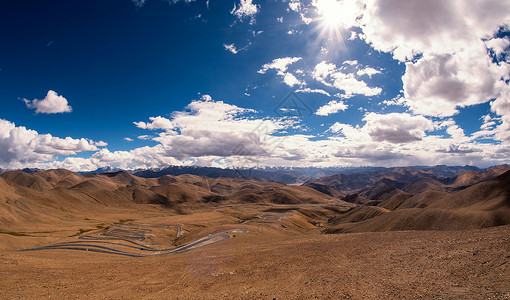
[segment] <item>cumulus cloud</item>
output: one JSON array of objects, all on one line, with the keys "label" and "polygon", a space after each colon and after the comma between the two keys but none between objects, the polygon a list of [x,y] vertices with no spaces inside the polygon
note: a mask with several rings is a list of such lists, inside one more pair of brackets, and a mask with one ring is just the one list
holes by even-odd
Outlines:
[{"label": "cumulus cloud", "polygon": [[23,100],[28,108],[36,109],[36,113],[41,113],[50,114],[71,112],[72,108],[68,104],[67,99],[62,96],[59,96],[54,90],[49,90],[45,98],[41,100],[36,99],[30,100],[23,98]]},{"label": "cumulus cloud", "polygon": [[380,71],[370,67],[365,67],[365,68],[358,70],[356,74],[359,76],[368,75],[371,79],[373,75],[374,75],[382,73]]},{"label": "cumulus cloud", "polygon": [[439,0],[416,1],[398,0],[372,0],[367,3],[360,25],[364,32],[366,41],[376,49],[386,52],[393,52],[396,59],[403,60],[411,58],[416,54],[425,52],[439,54],[451,53],[470,48],[475,43],[479,42],[483,37],[496,31],[501,25],[506,24],[510,21],[510,5],[507,1],[487,0],[464,1],[460,0],[445,1]]},{"label": "cumulus cloud", "polygon": [[243,108],[220,101],[208,100],[194,100],[186,107],[186,111],[173,112],[171,122],[176,132],[163,131],[151,140],[158,142],[161,147],[162,155],[181,160],[192,157],[194,158],[212,156],[218,157],[227,156],[253,156],[266,154],[271,150],[268,142],[274,133],[291,126],[292,122],[280,120],[249,118],[246,114],[257,113],[254,110]]},{"label": "cumulus cloud", "polygon": [[316,65],[312,74],[313,78],[327,86],[336,88],[344,91],[345,95],[344,97],[348,98],[355,95],[374,96],[381,93],[382,89],[378,87],[370,87],[363,81],[356,78],[355,74],[351,73],[345,73],[334,64],[323,61]]},{"label": "cumulus cloud", "polygon": [[378,114],[373,112],[365,115],[363,119],[366,123],[362,128],[356,127],[338,122],[330,127],[330,131],[342,133],[347,138],[352,140],[368,142],[370,140],[376,142],[386,142],[399,144],[420,141],[426,136],[426,131],[431,131],[435,129],[433,122],[422,116],[415,116],[405,113]]},{"label": "cumulus cloud", "polygon": [[259,71],[258,69],[258,73],[263,74],[264,74],[270,69],[274,69],[282,73],[287,71],[289,65],[301,60],[303,58],[299,57],[284,57],[286,58],[281,58],[275,59],[270,63],[266,64],[265,63]]},{"label": "cumulus cloud", "polygon": [[407,143],[421,140],[426,136],[425,131],[429,131],[434,130],[433,122],[430,120],[422,116],[415,116],[405,113],[392,113],[383,115],[374,113],[368,113],[362,120],[367,122],[364,127],[373,140],[378,142],[385,141],[392,143]]},{"label": "cumulus cloud", "polygon": [[301,57],[287,57],[283,58],[274,59],[271,63],[264,64],[260,70],[259,69],[257,73],[264,74],[270,69],[275,69],[278,75],[282,77],[285,84],[292,87],[292,86],[297,85],[304,84],[298,79],[297,79],[295,75],[289,72],[287,72],[288,66],[302,59]]},{"label": "cumulus cloud", "polygon": [[159,116],[155,117],[151,117],[148,119],[152,122],[133,122],[138,128],[145,129],[154,130],[158,129],[169,130],[173,128],[173,124],[172,123],[169,119]]},{"label": "cumulus cloud", "polygon": [[508,80],[509,66],[505,63],[498,65],[493,63],[486,50],[488,47],[498,58],[508,49],[509,43],[507,39],[491,38],[500,27],[510,23],[510,3],[506,1],[487,0],[466,1],[458,0],[448,1],[436,0],[418,1],[396,0],[372,0],[366,2],[362,9],[358,14],[357,25],[362,31],[362,38],[376,50],[392,53],[395,59],[406,62],[406,72],[403,77],[406,102],[415,113],[432,116],[445,117],[457,114],[459,108],[487,102],[502,95],[506,85],[504,81]]},{"label": "cumulus cloud", "polygon": [[336,100],[332,100],[325,105],[321,107],[317,110],[315,114],[318,115],[323,116],[327,116],[331,114],[337,113],[337,112],[346,110],[349,107],[342,101]]},{"label": "cumulus cloud", "polygon": [[295,85],[299,85],[303,83],[297,79],[292,73],[286,73],[284,74],[283,75],[283,79],[284,83],[291,87],[292,87]]},{"label": "cumulus cloud", "polygon": [[17,126],[13,123],[6,120],[0,119],[0,165],[4,167],[17,168],[29,163],[48,161],[53,159],[55,154],[67,156],[73,155],[79,152],[88,151],[94,151],[98,150],[97,146],[104,146],[105,142],[95,142],[87,140],[83,138],[79,139],[74,139],[70,137],[63,138],[55,137],[49,134],[39,134],[37,131],[28,129],[22,126]]},{"label": "cumulus cloud", "polygon": [[406,63],[406,72],[402,78],[404,85],[405,98],[411,109],[417,113],[433,116],[451,116],[458,112],[457,108],[487,102],[499,96],[501,89],[505,84],[500,79],[508,67],[493,64],[487,55],[480,55],[469,52],[461,52],[453,54],[433,55],[424,57],[415,63]]}]

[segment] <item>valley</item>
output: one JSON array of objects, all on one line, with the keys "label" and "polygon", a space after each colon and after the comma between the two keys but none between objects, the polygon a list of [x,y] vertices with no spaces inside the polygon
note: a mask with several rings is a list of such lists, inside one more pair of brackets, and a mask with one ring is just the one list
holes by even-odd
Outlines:
[{"label": "valley", "polygon": [[[185,174],[176,176],[168,175],[157,178],[141,178],[125,172],[81,175],[63,169],[35,172],[9,171],[0,175],[0,254],[2,261],[0,288],[2,298],[55,296],[64,298],[73,295],[114,298],[127,296],[138,298],[194,298],[198,296],[254,299],[310,297],[329,298],[365,298],[378,295],[434,298],[439,295],[448,295],[454,298],[508,297],[510,233],[510,176],[506,165],[478,172],[468,171],[453,178],[435,179],[428,175],[415,177],[403,183],[410,175],[403,172],[400,177],[392,173],[348,175],[369,178],[367,184],[356,189],[340,189],[346,177],[325,177],[301,186],[285,184],[265,179],[214,178]],[[439,182],[431,186],[430,179]]]}]

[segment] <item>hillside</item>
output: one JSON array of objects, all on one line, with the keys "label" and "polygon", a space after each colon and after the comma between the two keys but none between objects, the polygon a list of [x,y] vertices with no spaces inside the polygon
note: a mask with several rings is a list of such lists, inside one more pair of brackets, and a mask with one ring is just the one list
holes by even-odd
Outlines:
[{"label": "hillside", "polygon": [[0,175],[0,231],[12,231],[18,227],[23,228],[51,222],[60,223],[67,220],[97,213],[108,214],[109,210],[121,209],[143,211],[158,211],[178,214],[203,210],[221,206],[249,204],[256,205],[290,205],[294,204],[349,205],[342,201],[311,188],[300,186],[291,186],[266,180],[230,178],[210,178],[187,174],[176,176],[167,175],[157,178],[141,178],[125,172],[79,175],[66,170],[50,170],[31,173],[20,171],[9,171]]},{"label": "hillside", "polygon": [[399,194],[383,201],[375,207],[367,206],[359,206],[345,213],[330,220],[326,226],[325,232],[329,233],[352,232],[409,230],[459,230],[489,227],[510,224],[510,171],[507,172],[489,181],[482,182],[457,192],[447,193],[431,189],[412,196],[408,194]]},{"label": "hillside", "polygon": [[[401,192],[405,192],[413,194],[418,194],[425,191],[434,190],[448,192],[454,192],[468,187],[480,182],[492,179],[509,170],[510,166],[506,165],[501,165],[482,170],[476,171],[459,168],[438,166],[427,169],[407,167],[408,168],[395,168],[389,171],[377,172],[371,172],[351,174],[338,174],[307,181],[302,185],[316,188],[321,191],[328,191],[328,194],[338,196],[342,194],[347,195],[354,193],[371,200],[384,200],[392,196]],[[456,174],[452,177],[445,177],[440,175],[451,175]]]}]

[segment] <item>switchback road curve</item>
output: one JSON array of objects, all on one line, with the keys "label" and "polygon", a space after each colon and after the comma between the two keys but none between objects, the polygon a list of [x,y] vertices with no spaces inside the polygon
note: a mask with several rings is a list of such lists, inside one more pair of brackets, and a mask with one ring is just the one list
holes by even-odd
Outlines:
[{"label": "switchback road curve", "polygon": [[177,227],[177,237],[181,236],[183,231],[181,227],[177,225],[157,225],[133,223],[126,224],[118,224],[114,228],[102,233],[101,236],[95,236],[85,235],[79,237],[80,241],[74,241],[58,243],[44,246],[21,250],[22,251],[59,250],[71,250],[97,252],[102,253],[134,257],[144,257],[184,253],[193,250],[228,239],[235,233],[249,233],[244,229],[236,229],[208,235],[195,241],[179,246],[172,248],[160,249],[151,247],[141,243],[152,231],[149,227],[157,227],[166,228]]}]

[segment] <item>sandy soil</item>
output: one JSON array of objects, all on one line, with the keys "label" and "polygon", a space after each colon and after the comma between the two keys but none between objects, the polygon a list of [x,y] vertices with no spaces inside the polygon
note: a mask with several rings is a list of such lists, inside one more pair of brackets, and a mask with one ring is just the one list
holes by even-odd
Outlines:
[{"label": "sandy soil", "polygon": [[[0,251],[0,299],[50,298],[165,299],[225,298],[230,299],[301,299],[305,298],[338,299],[384,298],[467,299],[510,299],[510,226],[502,226],[486,229],[459,231],[417,231],[321,235],[312,231],[300,234],[268,234],[269,229],[262,234],[263,225],[252,225],[250,232],[235,234],[233,238],[182,254],[155,257],[135,258],[79,251],[55,250],[28,252]],[[220,225],[209,231],[238,228],[239,224]],[[168,222],[179,220],[182,216],[176,219],[166,218]]]}]

